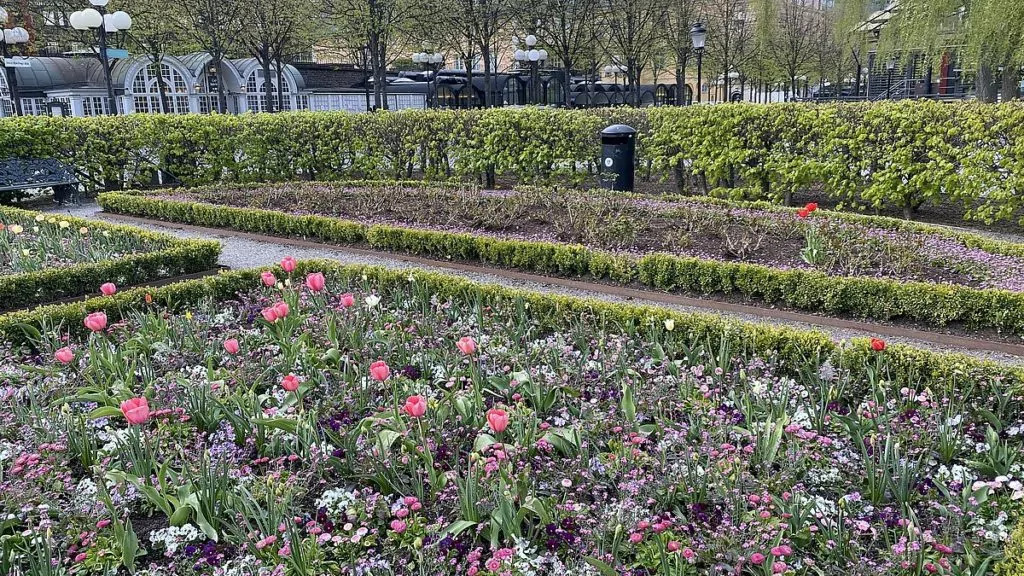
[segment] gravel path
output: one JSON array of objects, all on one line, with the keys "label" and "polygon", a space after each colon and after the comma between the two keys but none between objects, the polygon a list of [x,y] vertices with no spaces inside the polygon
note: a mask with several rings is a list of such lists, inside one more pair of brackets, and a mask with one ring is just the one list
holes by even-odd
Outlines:
[{"label": "gravel path", "polygon": [[[284,256],[292,256],[298,259],[328,259],[347,264],[364,264],[396,269],[418,268],[464,277],[477,282],[496,284],[533,291],[591,298],[604,301],[654,305],[686,312],[714,313],[750,322],[786,326],[802,329],[812,329],[826,332],[836,341],[857,337],[872,337],[872,332],[781,320],[754,315],[726,312],[704,308],[645,301],[597,291],[574,289],[545,283],[511,279],[484,272],[463,272],[441,267],[417,265],[394,258],[349,252],[340,247],[314,249],[254,240],[237,236],[230,231],[207,234],[176,228],[172,225],[138,224],[132,225],[183,238],[219,239],[223,248],[219,264],[238,269],[277,264]],[[978,358],[988,359],[1018,366],[1024,366],[1024,357],[992,351],[966,350],[937,343],[906,338],[886,337],[886,341],[903,343],[930,350],[962,353]],[[75,216],[117,222],[116,218],[103,213],[97,204],[92,202],[70,207],[55,207],[50,210]]]}]

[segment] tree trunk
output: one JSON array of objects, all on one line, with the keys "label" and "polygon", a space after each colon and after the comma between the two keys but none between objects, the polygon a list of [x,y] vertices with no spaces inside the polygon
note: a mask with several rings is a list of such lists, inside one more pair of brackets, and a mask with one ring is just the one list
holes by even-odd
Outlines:
[{"label": "tree trunk", "polygon": [[484,106],[489,109],[493,104],[493,77],[490,58],[491,49],[489,42],[481,43],[482,52],[481,54],[484,60]]},{"label": "tree trunk", "polygon": [[215,69],[215,75],[217,79],[217,89],[218,109],[221,114],[227,114],[228,112],[227,99],[224,87],[224,76],[222,73],[222,63],[223,57],[219,54],[213,57],[213,62]]},{"label": "tree trunk", "polygon": [[285,99],[283,87],[285,87],[281,60],[279,56],[276,60],[277,98],[278,96],[277,107],[279,111],[284,111],[290,109],[285,107]]},{"label": "tree trunk", "polygon": [[983,65],[978,68],[976,76],[976,87],[977,97],[980,101],[993,104],[996,100],[996,94],[995,85],[992,73],[991,67],[987,65]]},{"label": "tree trunk", "polygon": [[265,111],[271,114],[274,110],[274,103],[271,78],[270,59],[269,54],[264,53],[261,54],[260,63],[262,68],[264,84]]},{"label": "tree trunk", "polygon": [[157,84],[161,108],[161,113],[168,113],[172,112],[169,103],[167,95],[167,88],[165,80],[162,73],[162,59],[158,56],[152,56],[151,58],[152,62],[156,69],[157,75]]},{"label": "tree trunk", "polygon": [[686,80],[686,68],[688,57],[688,52],[684,52],[678,55],[678,65],[676,69],[676,106],[687,105],[685,94]]},{"label": "tree trunk", "polygon": [[1002,101],[1005,102],[1018,98],[1020,95],[1020,77],[1019,70],[1012,66],[1007,65],[1004,69],[1001,90]]}]

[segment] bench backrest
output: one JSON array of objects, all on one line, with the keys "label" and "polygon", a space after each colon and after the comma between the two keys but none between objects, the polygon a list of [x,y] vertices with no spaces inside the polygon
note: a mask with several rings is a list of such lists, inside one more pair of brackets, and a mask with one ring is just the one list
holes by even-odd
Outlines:
[{"label": "bench backrest", "polygon": [[76,183],[77,179],[73,171],[63,163],[55,159],[0,159],[0,188],[25,186],[35,184]]}]

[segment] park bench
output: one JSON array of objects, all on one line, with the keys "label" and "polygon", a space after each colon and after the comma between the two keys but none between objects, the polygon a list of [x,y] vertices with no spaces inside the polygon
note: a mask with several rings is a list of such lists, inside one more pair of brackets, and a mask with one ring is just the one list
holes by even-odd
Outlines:
[{"label": "park bench", "polygon": [[73,199],[77,196],[79,180],[72,169],[58,160],[52,159],[0,159],[0,198],[6,195],[31,189],[52,188],[54,193],[54,200],[61,203]]}]

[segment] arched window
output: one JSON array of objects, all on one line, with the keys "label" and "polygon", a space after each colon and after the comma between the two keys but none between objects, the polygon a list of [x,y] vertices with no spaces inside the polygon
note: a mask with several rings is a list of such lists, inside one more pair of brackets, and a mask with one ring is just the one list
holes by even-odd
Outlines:
[{"label": "arched window", "polygon": [[557,77],[550,77],[544,84],[544,96],[543,103],[550,106],[562,106],[564,103],[564,88],[561,79]]},{"label": "arched window", "polygon": [[[254,112],[263,112],[267,111],[266,100],[266,84],[263,71],[260,67],[250,73],[246,81],[246,97],[248,110]],[[282,100],[278,96],[278,84],[276,72],[271,68],[270,88],[273,99],[273,110],[279,110],[278,104]],[[284,81],[282,87],[283,97],[283,105],[279,108],[286,111],[293,109],[290,95],[290,88],[287,81]]]},{"label": "arched window", "polygon": [[4,71],[5,70],[0,69],[0,117],[10,117],[14,115],[14,108]]},{"label": "arched window", "polygon": [[503,92],[504,105],[511,106],[522,105],[525,101],[525,86],[521,80],[513,75],[507,78]]},{"label": "arched window", "polygon": [[655,92],[655,105],[660,106],[669,106],[675,104],[675,86],[671,87],[663,85],[658,85]]},{"label": "arched window", "polygon": [[[132,81],[131,87],[135,112],[140,113],[157,113],[164,112],[168,113],[185,114],[189,112],[188,85],[183,75],[166,63],[160,63],[159,68],[160,72],[158,76],[158,66],[155,62],[139,70]],[[167,111],[161,101],[158,79],[162,77],[166,98]]]},{"label": "arched window", "polygon": [[218,96],[218,89],[219,79],[216,72],[216,68],[211,61],[200,72],[200,76],[196,85],[196,91],[198,95],[199,112],[205,114],[219,111]]}]

